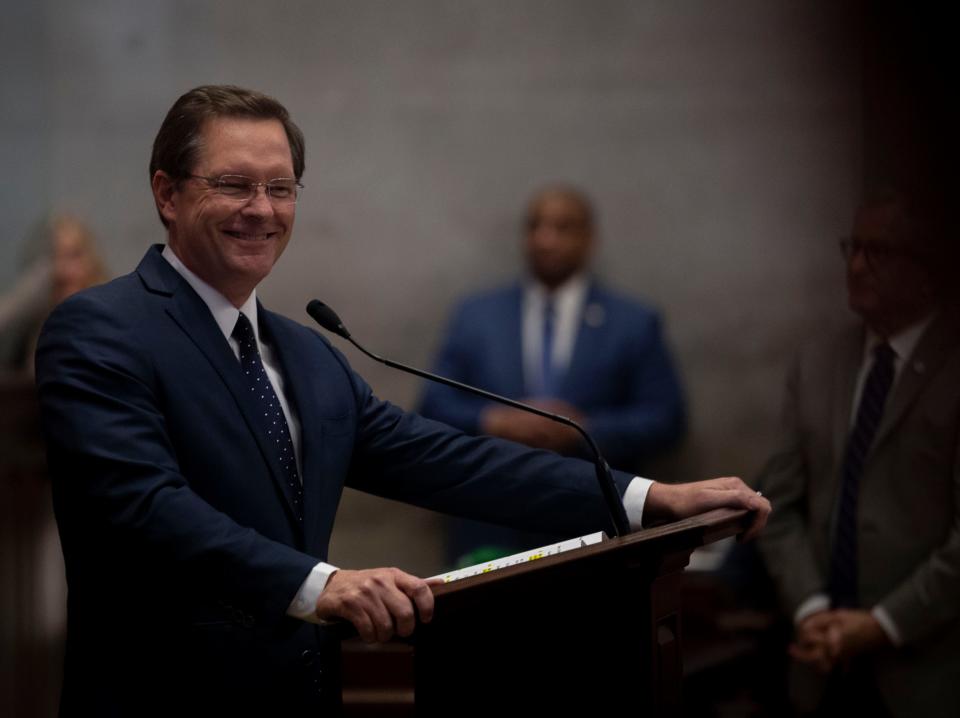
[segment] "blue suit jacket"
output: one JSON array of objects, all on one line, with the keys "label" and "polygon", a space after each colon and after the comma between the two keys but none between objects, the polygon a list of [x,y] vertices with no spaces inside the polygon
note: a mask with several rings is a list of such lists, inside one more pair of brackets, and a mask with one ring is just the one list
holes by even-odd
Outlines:
[{"label": "blue suit jacket", "polygon": [[[569,367],[561,381],[557,398],[565,400],[587,414],[586,426],[611,466],[638,472],[644,459],[664,449],[681,437],[686,426],[683,393],[662,336],[659,316],[649,308],[594,284],[590,286]],[[513,398],[525,397],[522,349],[522,286],[515,285],[467,298],[455,312],[434,367],[442,375]],[[425,388],[420,407],[422,413],[473,434],[479,433],[479,416],[487,401],[440,385],[430,384]]]},{"label": "blue suit jacket", "polygon": [[[205,711],[272,714],[314,708],[339,700],[336,650],[323,629],[285,616],[286,608],[313,565],[325,555],[343,485],[431,508],[537,529],[579,534],[606,526],[606,517],[590,465],[463,434],[380,401],[338,352],[314,331],[260,308],[261,336],[274,346],[283,368],[289,397],[301,419],[305,521],[298,525],[279,483],[280,472],[256,427],[256,407],[243,389],[240,366],[204,303],[153,247],[133,274],[74,296],[57,309],[46,323],[37,352],[37,378],[57,516],[67,568],[69,624],[62,712],[95,715],[170,715]],[[622,493],[630,477],[616,475]]]}]

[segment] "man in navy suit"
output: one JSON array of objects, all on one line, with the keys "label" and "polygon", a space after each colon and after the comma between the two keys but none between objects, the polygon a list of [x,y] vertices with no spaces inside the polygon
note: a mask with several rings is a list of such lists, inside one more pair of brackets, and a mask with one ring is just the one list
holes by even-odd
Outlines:
[{"label": "man in navy suit", "polygon": [[[345,618],[370,642],[411,634],[417,620],[430,621],[434,601],[427,582],[396,569],[340,570],[326,563],[328,541],[343,485],[432,508],[575,534],[603,527],[606,515],[589,464],[461,433],[384,403],[320,335],[258,304],[255,286],[269,273],[290,239],[304,164],[304,139],[281,104],[264,95],[235,87],[207,86],[183,94],[167,114],[154,143],[149,174],[156,205],[167,234],[167,246],[152,246],[134,273],[70,298],[54,311],[43,330],[37,353],[37,378],[58,522],[69,580],[68,635],[61,713],[86,715],[305,714],[339,703],[337,646],[323,622]],[[685,516],[719,506],[747,507],[758,511],[752,534],[765,522],[770,505],[733,477],[671,487],[617,472],[615,478],[634,527],[644,518]]]},{"label": "man in navy suit", "polygon": [[[644,461],[676,443],[685,430],[685,409],[681,386],[663,338],[658,314],[647,306],[606,289],[587,273],[595,241],[594,211],[585,194],[569,186],[550,186],[536,193],[527,207],[524,230],[527,276],[523,282],[467,298],[455,312],[434,367],[442,375],[539,406],[577,420],[591,433],[608,462],[615,468],[641,472]],[[419,412],[473,434],[487,434],[570,455],[590,456],[580,436],[566,426],[436,384],[426,385]],[[467,553],[466,562],[474,562],[478,548],[505,554],[549,539],[467,522],[453,521],[449,548],[454,559]]]}]

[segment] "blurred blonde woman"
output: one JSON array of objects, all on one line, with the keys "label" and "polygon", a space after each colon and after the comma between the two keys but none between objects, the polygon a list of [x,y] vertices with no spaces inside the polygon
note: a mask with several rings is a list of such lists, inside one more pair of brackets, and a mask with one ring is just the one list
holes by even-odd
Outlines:
[{"label": "blurred blonde woman", "polygon": [[47,315],[57,304],[78,291],[105,281],[108,277],[105,265],[98,251],[93,233],[78,217],[62,214],[54,216],[40,225],[28,242],[24,255],[24,270],[12,289],[0,298],[0,366],[7,372],[32,374],[34,353],[40,328]]}]

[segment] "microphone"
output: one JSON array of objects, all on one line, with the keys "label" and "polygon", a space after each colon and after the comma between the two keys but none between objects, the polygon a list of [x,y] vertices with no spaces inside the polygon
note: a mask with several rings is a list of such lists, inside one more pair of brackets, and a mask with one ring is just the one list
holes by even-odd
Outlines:
[{"label": "microphone", "polygon": [[600,453],[596,444],[590,435],[576,422],[569,418],[469,385],[376,355],[355,341],[338,316],[330,307],[317,299],[313,299],[307,304],[306,311],[322,328],[347,340],[368,357],[389,367],[499,403],[549,419],[573,428],[585,439],[593,454],[596,477],[615,529],[615,536],[624,536],[630,532],[629,523],[622,501],[613,479],[611,469]]}]

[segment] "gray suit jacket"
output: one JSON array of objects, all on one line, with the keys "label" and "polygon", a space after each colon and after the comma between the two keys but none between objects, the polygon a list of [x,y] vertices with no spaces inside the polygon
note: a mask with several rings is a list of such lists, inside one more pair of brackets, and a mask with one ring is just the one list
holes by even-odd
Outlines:
[{"label": "gray suit jacket", "polygon": [[[858,514],[860,595],[863,607],[883,606],[898,628],[904,645],[871,656],[870,661],[882,693],[894,716],[960,715],[960,438],[960,332],[955,321],[942,314],[929,326],[905,366],[888,402],[861,480]],[[855,380],[862,359],[864,328],[857,326],[805,348],[788,377],[782,444],[763,472],[759,483],[775,509],[759,546],[789,616],[813,593],[825,592],[844,451],[850,429]]]}]

